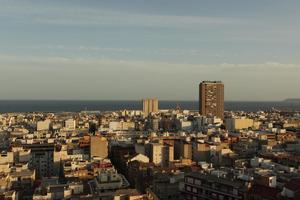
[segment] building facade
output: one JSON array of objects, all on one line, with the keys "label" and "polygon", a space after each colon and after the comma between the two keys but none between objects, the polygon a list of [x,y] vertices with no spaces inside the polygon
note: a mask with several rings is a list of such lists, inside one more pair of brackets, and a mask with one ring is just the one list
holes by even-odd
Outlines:
[{"label": "building facade", "polygon": [[57,175],[56,173],[55,175],[54,162],[54,144],[40,143],[42,144],[36,143],[38,144],[28,144],[24,145],[25,150],[26,149],[30,149],[31,153],[31,162],[29,163],[29,167],[36,170],[36,174],[37,178],[48,177]]},{"label": "building facade", "polygon": [[91,158],[96,157],[103,158],[101,159],[107,158],[108,154],[108,142],[106,138],[101,136],[91,136],[90,139],[90,156]]},{"label": "building facade", "polygon": [[248,187],[246,183],[242,181],[238,180],[233,180],[209,174],[202,174],[198,172],[194,172],[185,176],[184,185],[185,183],[184,190],[184,199],[187,200],[210,199],[219,199],[238,200],[236,199],[244,200],[248,199],[247,192],[248,194]]},{"label": "building facade", "polygon": [[204,81],[200,83],[199,88],[199,111],[201,115],[208,116],[213,117],[211,116],[216,116],[222,119],[224,118],[224,84],[220,81]]},{"label": "building facade", "polygon": [[154,113],[158,112],[158,102],[157,98],[152,98],[154,99],[143,99],[143,112],[145,117],[147,117],[150,113]]}]

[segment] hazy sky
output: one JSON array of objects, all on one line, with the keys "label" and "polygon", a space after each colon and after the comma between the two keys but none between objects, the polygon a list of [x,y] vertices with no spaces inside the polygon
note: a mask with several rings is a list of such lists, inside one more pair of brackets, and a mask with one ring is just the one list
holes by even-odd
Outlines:
[{"label": "hazy sky", "polygon": [[155,96],[160,99],[177,100],[196,100],[198,96],[198,83],[203,80],[222,80],[225,84],[225,100],[277,100],[300,97],[300,0],[149,0],[71,0],[32,1],[26,0],[0,0],[0,99],[82,99],[109,100],[138,99]]}]

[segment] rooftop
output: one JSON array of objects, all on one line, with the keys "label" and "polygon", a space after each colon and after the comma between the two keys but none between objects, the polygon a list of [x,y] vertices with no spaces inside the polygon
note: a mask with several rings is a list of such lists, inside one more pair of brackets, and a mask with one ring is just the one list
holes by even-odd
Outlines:
[{"label": "rooftop", "polygon": [[215,175],[209,174],[205,174],[198,172],[193,172],[186,176],[191,177],[207,180],[209,182],[217,182],[222,184],[231,186],[236,188],[245,187],[245,182],[240,180],[235,179],[235,180],[228,178],[223,177],[219,177]]}]

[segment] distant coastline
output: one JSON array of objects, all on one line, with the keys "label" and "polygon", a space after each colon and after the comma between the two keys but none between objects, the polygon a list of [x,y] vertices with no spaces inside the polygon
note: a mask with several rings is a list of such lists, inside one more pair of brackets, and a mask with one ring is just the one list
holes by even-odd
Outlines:
[{"label": "distant coastline", "polygon": [[300,98],[287,98],[289,99],[285,99],[284,102],[293,102],[300,103]]},{"label": "distant coastline", "polygon": [[[103,101],[96,101],[88,100],[84,101],[74,100],[0,100],[0,113],[19,112],[78,112],[87,110],[88,111],[114,111],[127,109],[128,110],[142,110],[142,102],[137,100],[117,101],[119,100]],[[273,108],[281,110],[292,111],[300,111],[300,101],[272,101],[268,102],[264,101],[225,101],[225,111],[239,111],[254,112],[262,110],[263,111],[271,110]],[[193,110],[199,110],[198,101],[165,101],[161,100],[163,101],[159,101],[159,109],[175,109],[179,107],[180,109]]]}]

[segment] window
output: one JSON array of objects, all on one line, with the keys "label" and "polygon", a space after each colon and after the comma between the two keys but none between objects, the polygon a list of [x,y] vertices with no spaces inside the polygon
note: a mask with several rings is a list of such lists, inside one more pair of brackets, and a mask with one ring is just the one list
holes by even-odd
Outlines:
[{"label": "window", "polygon": [[187,181],[188,183],[193,184],[194,183],[194,179],[189,177],[188,176]]},{"label": "window", "polygon": [[233,189],[233,193],[234,195],[238,195],[238,190],[237,189]]},{"label": "window", "polygon": [[186,190],[190,192],[191,192],[191,187],[190,186],[186,186]]},{"label": "window", "polygon": [[197,188],[193,188],[192,192],[195,193],[197,193]]},{"label": "window", "polygon": [[201,180],[195,179],[195,184],[197,185],[201,185]]}]

